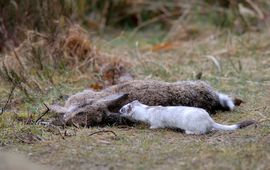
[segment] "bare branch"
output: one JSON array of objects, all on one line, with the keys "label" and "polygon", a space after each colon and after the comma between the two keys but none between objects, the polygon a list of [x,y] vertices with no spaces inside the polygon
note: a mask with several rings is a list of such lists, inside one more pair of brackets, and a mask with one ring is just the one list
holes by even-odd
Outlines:
[{"label": "bare branch", "polygon": [[95,134],[102,133],[112,133],[116,138],[117,136],[117,135],[114,131],[110,130],[100,130],[102,131],[97,131],[90,134],[88,135],[91,136]]},{"label": "bare branch", "polygon": [[6,109],[8,105],[11,101],[11,97],[12,97],[14,91],[18,84],[14,84],[10,91],[8,98],[4,106],[1,110],[0,116],[1,115],[2,115]]},{"label": "bare branch", "polygon": [[40,117],[39,116],[35,122],[35,124],[37,124],[39,120],[47,114],[50,110],[48,106],[44,103],[43,103],[46,108],[46,109],[42,114]]}]

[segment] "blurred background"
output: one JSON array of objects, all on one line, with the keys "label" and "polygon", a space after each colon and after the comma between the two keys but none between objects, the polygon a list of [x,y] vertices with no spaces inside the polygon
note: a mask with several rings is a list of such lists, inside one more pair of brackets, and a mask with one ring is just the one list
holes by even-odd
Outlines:
[{"label": "blurred background", "polygon": [[[236,36],[252,32],[263,32],[268,29],[270,18],[270,2],[262,0],[255,1],[247,0],[207,0],[203,1],[191,0],[171,0],[167,1],[159,0],[80,0],[76,1],[68,0],[27,0],[23,1],[17,0],[0,0],[0,55],[0,74],[3,79],[12,84],[19,84],[22,91],[27,94],[28,88],[41,91],[43,87],[39,81],[44,78],[54,84],[53,76],[56,72],[61,75],[68,70],[73,70],[69,73],[83,75],[80,73],[96,73],[94,76],[90,74],[91,87],[100,89],[107,85],[116,84],[118,79],[128,80],[132,78],[132,74],[126,74],[130,63],[127,56],[137,56],[143,52],[158,52],[179,49],[188,49],[195,42],[210,40],[215,37],[223,37],[231,34]],[[110,50],[106,53],[106,44],[117,45],[129,44],[136,51],[127,50],[123,48],[115,53]],[[107,42],[96,41],[98,38]]]},{"label": "blurred background", "polygon": [[188,36],[195,36],[201,31],[203,32],[208,30],[199,30],[203,26],[213,26],[222,29],[228,29],[237,34],[242,34],[248,31],[261,31],[267,27],[270,19],[269,10],[270,6],[270,2],[263,0],[251,1],[253,0],[206,0],[202,1],[190,0],[171,0],[167,1],[157,0],[80,0],[76,1],[68,0],[45,0],[43,1],[29,0],[22,1],[18,0],[2,0],[0,3],[1,12],[0,19],[0,51],[8,50],[19,45],[21,41],[25,39],[27,30],[34,30],[40,32],[46,33],[51,35],[73,23],[77,23],[85,29],[95,31],[101,34],[105,32],[109,29],[124,30],[136,29],[136,31],[155,27],[157,29],[165,29],[172,32],[179,27],[177,31],[185,30],[185,34],[192,34]]}]

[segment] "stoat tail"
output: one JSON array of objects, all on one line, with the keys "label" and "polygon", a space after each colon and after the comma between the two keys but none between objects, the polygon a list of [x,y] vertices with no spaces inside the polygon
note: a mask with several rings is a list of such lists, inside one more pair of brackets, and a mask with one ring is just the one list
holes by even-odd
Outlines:
[{"label": "stoat tail", "polygon": [[235,105],[235,104],[234,100],[229,97],[228,95],[221,93],[217,93],[220,105],[223,111],[224,110],[230,110],[230,111],[234,109]]},{"label": "stoat tail", "polygon": [[251,125],[256,123],[256,121],[250,120],[246,121],[244,121],[237,124],[231,125],[224,125],[214,122],[213,125],[213,129],[217,130],[221,130],[232,131],[238,129],[244,128]]}]

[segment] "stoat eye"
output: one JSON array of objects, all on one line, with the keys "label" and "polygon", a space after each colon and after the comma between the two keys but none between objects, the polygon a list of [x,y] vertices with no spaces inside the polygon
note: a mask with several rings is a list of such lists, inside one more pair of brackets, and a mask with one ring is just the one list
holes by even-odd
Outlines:
[{"label": "stoat eye", "polygon": [[132,106],[130,105],[128,105],[127,109],[127,113],[130,113],[132,110]]}]

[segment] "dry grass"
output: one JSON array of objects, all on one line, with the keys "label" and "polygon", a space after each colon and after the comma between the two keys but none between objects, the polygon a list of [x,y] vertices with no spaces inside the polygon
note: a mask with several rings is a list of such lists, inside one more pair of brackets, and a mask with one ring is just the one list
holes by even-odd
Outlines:
[{"label": "dry grass", "polygon": [[[53,36],[48,34],[43,34],[33,31],[28,31],[26,40],[21,43],[20,46],[4,54],[2,58],[0,58],[0,74],[1,78],[10,84],[18,85],[19,89],[24,92],[25,96],[29,99],[33,98],[34,93],[46,93],[45,86],[46,88],[48,81],[51,86],[56,86],[63,81],[64,74],[74,78],[64,80],[65,81],[76,82],[86,78],[91,81],[89,85],[96,84],[101,87],[103,87],[121,82],[124,79],[132,79],[132,75],[129,68],[132,64],[127,60],[123,60],[125,53],[108,53],[97,48],[96,42],[92,41],[87,31],[86,31],[77,25],[70,25],[72,26],[62,28],[63,30]],[[60,77],[60,81],[53,78]]]},{"label": "dry grass", "polygon": [[[56,169],[186,169],[268,169],[270,158],[270,129],[269,125],[270,111],[269,104],[270,88],[269,32],[249,33],[239,36],[234,35],[229,32],[208,28],[213,30],[212,34],[207,33],[190,38],[170,40],[169,43],[173,43],[172,47],[164,49],[161,45],[153,50],[159,44],[168,43],[163,33],[140,32],[131,38],[129,32],[123,33],[117,37],[106,41],[106,35],[102,38],[95,38],[91,41],[82,40],[85,34],[66,39],[74,46],[70,48],[67,44],[67,54],[72,48],[78,49],[77,43],[73,44],[73,39],[80,39],[82,49],[87,49],[87,53],[92,50],[93,42],[102,53],[108,54],[122,54],[124,60],[131,62],[133,74],[139,79],[157,79],[169,81],[196,79],[200,73],[202,79],[210,82],[216,89],[241,98],[247,102],[232,112],[220,112],[213,116],[216,121],[226,123],[232,123],[248,119],[254,119],[260,122],[256,127],[252,126],[235,132],[214,132],[206,135],[198,136],[187,135],[167,129],[151,130],[145,125],[141,125],[133,127],[104,127],[82,128],[78,129],[71,127],[64,129],[28,124],[24,120],[30,118],[29,114],[35,117],[42,111],[42,101],[48,102],[61,101],[67,95],[87,87],[92,83],[91,78],[82,78],[75,82],[73,76],[67,77],[63,74],[57,74],[52,76],[55,85],[45,88],[41,86],[46,93],[37,94],[33,101],[25,102],[20,90],[15,90],[11,106],[0,118],[1,131],[0,138],[1,150],[20,152],[26,155],[32,160]],[[89,134],[104,129],[114,131],[117,137],[110,133],[100,133],[90,136]],[[3,85],[0,93],[8,97],[8,92]],[[112,59],[113,68],[118,69],[118,60]],[[1,104],[6,100],[2,97]],[[85,73],[80,75],[89,75]]]}]

